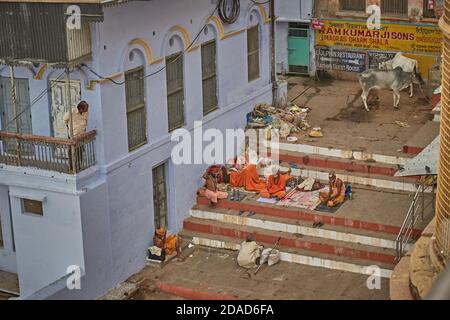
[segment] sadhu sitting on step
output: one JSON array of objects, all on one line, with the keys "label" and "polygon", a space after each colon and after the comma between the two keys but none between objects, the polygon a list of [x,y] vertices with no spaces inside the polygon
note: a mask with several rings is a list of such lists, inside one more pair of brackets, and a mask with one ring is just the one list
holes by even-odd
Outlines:
[{"label": "sadhu sitting on step", "polygon": [[325,203],[331,208],[343,203],[345,199],[346,190],[346,186],[342,180],[337,178],[335,173],[331,172],[329,175],[329,193],[323,192],[320,193],[320,198],[321,202]]},{"label": "sadhu sitting on step", "polygon": [[295,179],[290,176],[291,170],[290,168],[287,172],[281,172],[279,166],[272,166],[272,170],[273,174],[269,176],[267,183],[267,188],[260,192],[260,196],[264,198],[276,198],[279,200],[286,196],[286,186],[290,180]]},{"label": "sadhu sitting on step", "polygon": [[211,205],[214,205],[218,203],[218,199],[228,199],[228,193],[218,189],[218,184],[221,183],[228,182],[229,178],[225,168],[218,166],[212,166],[204,173],[203,177],[205,180],[205,187],[201,193],[209,200]]},{"label": "sadhu sitting on step", "polygon": [[181,246],[179,238],[174,234],[172,234],[167,237],[167,230],[164,228],[157,228],[155,232],[153,239],[153,244],[157,247],[164,251],[166,256],[171,256],[176,251],[176,257],[180,260],[185,260],[181,255]]},{"label": "sadhu sitting on step", "polygon": [[264,169],[270,165],[270,159],[263,158],[259,160],[257,165],[252,164],[248,164],[245,168],[240,171],[236,172],[232,172],[230,175],[230,186],[234,188],[238,188],[243,187],[248,191],[255,192],[260,192],[266,189],[266,181],[259,176],[264,174]]}]

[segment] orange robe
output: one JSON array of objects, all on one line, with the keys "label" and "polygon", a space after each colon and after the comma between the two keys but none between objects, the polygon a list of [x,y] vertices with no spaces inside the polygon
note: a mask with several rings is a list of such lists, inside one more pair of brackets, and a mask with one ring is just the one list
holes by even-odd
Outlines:
[{"label": "orange robe", "polygon": [[178,240],[176,235],[173,234],[166,238],[166,239],[164,248],[167,256],[168,255],[169,256],[173,254],[177,247],[177,242]]},{"label": "orange robe", "polygon": [[[338,179],[336,179],[336,180],[331,187],[331,195],[332,196],[328,197],[329,195],[330,194],[321,192],[320,195],[320,201],[327,204],[327,206],[331,208],[343,203],[345,200],[346,186],[342,180]],[[342,186],[340,191],[338,190],[337,183],[339,180],[342,184]]]},{"label": "orange robe", "polygon": [[258,176],[256,165],[250,164],[245,168],[242,171],[230,173],[230,186],[239,188],[240,187],[244,187],[248,191],[256,192],[260,192],[266,188],[266,182]]},{"label": "orange robe", "polygon": [[260,193],[261,197],[266,198],[277,197],[275,198],[281,199],[285,197],[286,195],[286,184],[289,179],[291,179],[291,176],[289,174],[285,173],[286,174],[280,174],[277,182],[276,184],[275,179],[273,175],[269,176],[269,178],[267,184],[267,188]]}]

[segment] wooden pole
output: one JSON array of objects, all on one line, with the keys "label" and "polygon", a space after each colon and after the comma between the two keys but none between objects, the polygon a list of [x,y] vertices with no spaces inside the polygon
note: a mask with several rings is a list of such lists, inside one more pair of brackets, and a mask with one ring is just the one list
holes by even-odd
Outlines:
[{"label": "wooden pole", "polygon": [[[66,76],[66,94],[67,96],[65,100],[66,104],[66,110],[68,110],[69,114],[69,139],[73,140],[74,136],[73,127],[73,122],[72,109],[71,100],[70,79],[70,72],[68,67],[67,66],[65,70]],[[70,145],[68,150],[69,154],[69,160],[68,158],[70,170],[71,173],[75,173],[75,167],[76,169],[75,160],[76,155],[75,153],[75,149],[73,145]]]},{"label": "wooden pole", "polygon": [[276,50],[275,31],[276,25],[275,4],[275,0],[271,0],[270,3],[271,26],[270,43],[271,41],[271,71],[272,91],[273,97],[272,102],[272,106],[276,106],[278,102],[277,96],[278,92],[278,86],[276,74]]},{"label": "wooden pole", "polygon": [[17,94],[15,81],[14,68],[13,66],[10,66],[10,72],[11,90],[12,100],[13,116],[15,121],[16,129],[16,133],[21,134],[20,129],[18,116],[17,109]]},{"label": "wooden pole", "polygon": [[[13,113],[14,120],[16,128],[16,133],[19,134],[21,133],[20,123],[18,114],[17,109],[17,93],[15,79],[14,71],[14,67],[10,64],[10,70],[11,92],[11,97]],[[20,144],[20,140],[16,140],[17,165],[21,167],[21,159]]]}]

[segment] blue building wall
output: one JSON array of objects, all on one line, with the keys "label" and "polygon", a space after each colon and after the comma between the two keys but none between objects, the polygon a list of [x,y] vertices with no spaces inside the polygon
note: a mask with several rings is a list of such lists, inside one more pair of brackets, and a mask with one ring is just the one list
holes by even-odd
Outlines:
[{"label": "blue building wall", "polygon": [[[289,23],[294,22],[309,24],[313,16],[313,0],[279,0],[275,2],[275,8],[277,20],[276,27],[276,69],[277,73],[287,73],[289,70],[289,58],[288,45]],[[310,75],[314,77],[315,71],[315,52],[314,48],[315,38],[315,33],[310,30]]]},{"label": "blue building wall", "polygon": [[[165,70],[145,80],[148,144],[132,152],[128,152],[125,99],[125,88],[107,81],[91,82],[97,78],[85,69],[73,71],[69,77],[83,81],[81,97],[90,103],[90,114],[88,130],[97,129],[96,150],[98,165],[78,177],[77,181],[80,221],[83,243],[82,247],[86,274],[82,280],[82,290],[62,290],[59,282],[25,298],[97,298],[114,286],[145,266],[146,250],[151,243],[154,229],[152,168],[166,162],[169,209],[169,229],[178,233],[196,198],[196,190],[202,183],[201,176],[207,165],[175,165],[171,160],[171,151],[175,144],[168,131],[166,87]],[[241,16],[234,25],[223,25],[217,18],[207,21],[215,6],[210,0],[163,1],[156,0],[148,2],[133,2],[105,7],[104,23],[92,24],[93,58],[88,63],[90,67],[105,77],[112,77],[119,82],[124,80],[124,72],[142,65],[146,74],[154,73],[165,66],[164,57],[181,50],[185,51],[204,24],[208,24],[206,33],[202,33],[197,41],[184,55],[185,110],[186,128],[192,135],[195,121],[203,121],[203,129],[215,128],[223,132],[227,129],[245,128],[246,115],[256,103],[271,102],[270,63],[270,27],[267,7],[255,5],[251,0],[241,1]],[[202,104],[201,51],[198,45],[213,38],[217,39],[217,65],[219,109],[203,117]],[[247,28],[259,23],[260,33],[260,79],[247,83]],[[32,107],[34,134],[50,135],[49,111],[50,97],[46,96]],[[46,86],[49,79],[57,77],[62,71],[48,68],[41,80],[32,80],[29,71],[18,68],[15,75],[30,78],[30,93],[32,101]],[[1,75],[8,76],[8,70],[3,70]],[[33,249],[33,243],[27,243],[28,247]],[[22,282],[20,287],[28,285]]]}]

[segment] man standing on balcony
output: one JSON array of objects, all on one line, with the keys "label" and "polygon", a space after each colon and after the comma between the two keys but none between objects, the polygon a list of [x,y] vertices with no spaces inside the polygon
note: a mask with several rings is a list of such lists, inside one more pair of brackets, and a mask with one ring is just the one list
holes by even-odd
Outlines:
[{"label": "man standing on balcony", "polygon": [[[76,108],[72,108],[71,113],[72,111],[72,116],[73,136],[76,137],[86,132],[88,120],[88,112],[89,106],[86,101],[81,101]],[[66,126],[68,130],[68,134],[69,138],[73,138],[70,134],[70,128],[69,124],[70,120],[70,113],[66,112],[63,119]]]},{"label": "man standing on balcony", "polygon": [[[68,131],[68,138],[72,139],[85,133],[87,128],[88,120],[88,112],[89,106],[86,101],[81,101],[77,106],[77,108],[72,108],[71,113],[66,112],[63,119]],[[69,162],[70,170],[74,172],[78,171],[83,163],[84,159],[84,145],[72,147],[69,150]],[[72,128],[73,136],[71,136],[70,123],[72,117]],[[71,157],[74,153],[75,157]]]}]

